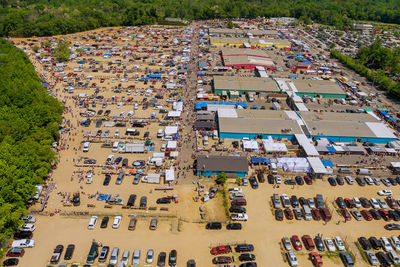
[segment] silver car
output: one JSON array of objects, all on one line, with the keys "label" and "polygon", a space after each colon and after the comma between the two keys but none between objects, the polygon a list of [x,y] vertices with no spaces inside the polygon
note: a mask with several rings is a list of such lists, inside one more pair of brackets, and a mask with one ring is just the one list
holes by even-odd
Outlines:
[{"label": "silver car", "polygon": [[135,266],[139,266],[140,262],[140,251],[139,249],[135,249],[133,254],[132,261],[132,265]]},{"label": "silver car", "polygon": [[152,263],[153,261],[154,254],[154,250],[153,249],[149,249],[147,253],[146,259],[146,263]]}]

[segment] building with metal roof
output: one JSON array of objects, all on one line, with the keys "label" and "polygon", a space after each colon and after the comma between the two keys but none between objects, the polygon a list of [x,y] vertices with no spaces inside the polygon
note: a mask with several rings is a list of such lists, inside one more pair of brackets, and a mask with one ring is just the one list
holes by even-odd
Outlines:
[{"label": "building with metal roof", "polygon": [[212,86],[215,94],[222,95],[225,90],[225,94],[229,93],[232,91],[236,91],[241,94],[251,92],[258,93],[262,92],[271,93],[277,93],[281,91],[278,86],[274,80],[268,78],[252,77],[225,76],[215,76],[213,80]]},{"label": "building with metal roof", "polygon": [[240,177],[247,175],[248,171],[248,161],[246,157],[242,156],[230,156],[208,155],[198,155],[196,163],[196,172],[198,176],[208,176],[217,175],[223,172],[231,176],[231,175],[235,176]]}]

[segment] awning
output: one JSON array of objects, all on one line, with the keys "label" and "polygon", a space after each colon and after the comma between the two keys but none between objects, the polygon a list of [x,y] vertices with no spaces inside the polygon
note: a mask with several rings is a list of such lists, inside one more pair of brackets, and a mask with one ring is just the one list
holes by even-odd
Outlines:
[{"label": "awning", "polygon": [[310,143],[310,142],[306,135],[302,134],[295,134],[297,141],[301,146],[308,156],[318,156],[319,154],[314,145]]},{"label": "awning", "polygon": [[311,167],[313,172],[316,174],[326,174],[327,172],[327,171],[319,157],[307,157],[307,159]]},{"label": "awning", "polygon": [[334,167],[333,163],[331,162],[333,161],[325,160],[321,160],[322,164],[326,167]]}]

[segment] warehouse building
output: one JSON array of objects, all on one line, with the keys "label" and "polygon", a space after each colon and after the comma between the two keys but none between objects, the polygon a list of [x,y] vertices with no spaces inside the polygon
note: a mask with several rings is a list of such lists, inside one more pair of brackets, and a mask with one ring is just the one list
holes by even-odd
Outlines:
[{"label": "warehouse building", "polygon": [[274,30],[262,30],[256,29],[252,30],[242,29],[217,28],[210,28],[209,31],[209,36],[218,37],[248,37],[252,36],[257,37],[270,37],[275,38],[279,36],[279,35],[278,31]]},{"label": "warehouse building", "polygon": [[225,45],[229,46],[244,47],[248,48],[253,47],[269,47],[286,48],[290,48],[292,44],[288,41],[284,39],[269,39],[251,38],[247,38],[225,37],[210,37],[210,43],[211,45],[220,46],[225,46]]},{"label": "warehouse building", "polygon": [[286,138],[290,140],[295,139],[295,135],[303,134],[309,138],[316,140],[324,138],[332,142],[349,142],[358,141],[360,142],[387,143],[398,139],[386,125],[373,116],[366,113],[362,114],[350,113],[325,113],[263,110],[230,110],[230,113],[236,113],[228,116],[218,115],[218,127],[220,137],[224,138],[241,139],[245,137],[250,139],[259,138],[267,139],[270,136],[279,140]]},{"label": "warehouse building", "polygon": [[328,80],[303,80],[297,79],[291,81],[277,80],[278,84],[282,90],[288,92],[292,92],[301,97],[304,96],[314,97],[333,98],[346,98],[346,94],[342,88],[335,82]]},{"label": "warehouse building", "polygon": [[198,155],[196,163],[196,172],[197,176],[208,176],[217,175],[222,172],[226,173],[228,177],[245,177],[248,173],[248,162],[246,157],[242,156],[229,156],[207,155]]},{"label": "warehouse building", "polygon": [[231,94],[231,92],[237,92],[241,94],[252,92],[255,93],[279,93],[280,89],[274,80],[268,78],[252,77],[223,76],[215,76],[213,80],[212,86],[215,94],[220,95],[224,95]]}]

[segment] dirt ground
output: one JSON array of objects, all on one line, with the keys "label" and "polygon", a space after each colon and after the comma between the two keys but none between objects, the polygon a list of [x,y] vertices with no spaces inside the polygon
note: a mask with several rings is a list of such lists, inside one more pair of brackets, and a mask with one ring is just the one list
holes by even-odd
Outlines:
[{"label": "dirt ground", "polygon": [[[168,252],[175,248],[178,253],[178,266],[184,266],[189,259],[195,259],[198,267],[211,266],[213,256],[209,254],[210,247],[224,244],[249,243],[254,244],[258,266],[288,266],[284,259],[280,243],[281,237],[308,234],[313,237],[318,234],[328,237],[341,236],[356,257],[356,266],[367,266],[353,243],[360,236],[389,236],[396,234],[384,230],[382,221],[352,221],[344,223],[343,218],[334,211],[332,220],[326,224],[314,221],[276,221],[271,208],[270,199],[273,193],[312,197],[319,193],[323,194],[329,209],[334,210],[332,203],[336,197],[377,197],[376,193],[385,186],[344,186],[330,187],[327,182],[318,180],[311,186],[293,186],[281,185],[278,189],[263,183],[257,191],[247,187],[243,188],[248,202],[247,209],[249,221],[244,223],[242,231],[231,231],[225,230],[215,231],[205,230],[205,222],[201,222],[200,207],[204,207],[205,221],[225,221],[225,212],[221,195],[205,203],[193,199],[197,196],[196,185],[198,177],[194,176],[192,170],[179,170],[179,166],[183,168],[191,165],[195,138],[190,126],[193,121],[192,107],[194,102],[188,101],[196,96],[196,60],[189,64],[185,87],[178,92],[186,101],[182,121],[178,122],[183,138],[180,142],[179,157],[175,160],[167,160],[165,167],[173,166],[180,177],[172,190],[156,190],[160,185],[141,183],[137,185],[132,184],[133,176],[126,176],[121,186],[115,184],[116,175],[113,175],[109,186],[103,186],[104,173],[101,167],[94,167],[93,184],[78,181],[78,172],[91,170],[91,167],[80,167],[74,166],[80,156],[95,159],[102,165],[107,156],[112,153],[111,148],[102,148],[100,143],[92,143],[89,152],[82,153],[82,142],[86,140],[88,132],[96,133],[99,128],[105,131],[106,127],[96,128],[94,118],[90,127],[84,127],[78,124],[83,118],[78,115],[82,109],[76,106],[71,94],[64,91],[65,82],[55,83],[53,78],[54,85],[53,94],[68,107],[63,119],[70,121],[71,132],[69,136],[62,134],[60,146],[66,147],[59,151],[57,168],[52,172],[50,183],[55,183],[57,187],[51,192],[45,212],[37,215],[36,229],[34,233],[35,247],[26,250],[25,256],[21,258],[19,266],[46,266],[56,245],[75,244],[76,248],[73,258],[69,263],[85,263],[91,242],[95,240],[107,246],[120,248],[121,254],[123,250],[141,249],[141,266],[153,266],[144,264],[144,256],[148,249],[154,249],[156,257],[160,251]],[[119,82],[124,87],[133,84],[137,85],[130,96],[125,92],[118,96],[133,97],[133,102],[127,102],[119,109],[116,105],[117,101],[111,101],[105,109],[111,109],[111,116],[118,116],[122,111],[126,113],[133,109],[133,103],[139,103],[143,101],[144,96],[134,95],[134,91],[149,88],[142,83],[111,81],[117,75],[108,73],[105,83],[100,83],[102,74],[94,74],[90,83],[97,83],[101,89],[99,93],[109,100],[115,94],[112,90]],[[126,202],[131,194],[137,194],[136,204],[142,195],[147,197],[149,207],[156,207],[156,210],[123,209],[119,206],[105,207],[105,203],[89,195],[108,194],[116,195]],[[81,36],[97,35],[109,40],[118,29],[114,28],[67,36],[68,40],[86,42]],[[157,138],[158,123],[153,123],[143,128],[139,128],[141,138],[144,132],[149,131],[157,153],[164,142]],[[81,206],[63,206],[63,195],[71,195],[78,190],[81,194]],[[156,205],[156,198],[177,194],[179,202],[166,205],[168,211],[160,210],[161,205]],[[87,230],[90,215],[73,215],[74,211],[87,212],[98,215],[100,219],[94,230]],[[53,77],[51,71],[45,70],[35,57],[31,51],[27,50],[38,72]],[[141,154],[120,155],[128,158],[130,164],[136,160],[146,160],[151,156],[152,152]],[[135,118],[148,118],[155,110],[151,108],[144,110],[140,107],[135,112]],[[324,266],[341,266],[340,259],[323,256]],[[296,252],[300,266],[312,266],[304,251],[300,253]],[[101,61],[104,66],[110,61],[124,58],[118,57],[106,59],[101,56],[88,55],[83,57]],[[198,54],[197,42],[199,37],[195,29],[191,45],[192,57]],[[150,31],[151,27],[137,27],[133,29],[123,29],[119,32],[132,32],[136,34]],[[119,229],[112,229],[110,225],[115,215],[122,215],[122,222]],[[157,231],[149,231],[149,222],[152,217],[160,217]],[[137,228],[133,231],[128,231],[129,218],[134,216],[138,218]],[[182,35],[183,27],[169,30],[169,39]],[[107,229],[99,229],[102,216],[111,216]],[[156,43],[151,37],[140,43],[139,47],[150,47]],[[64,71],[68,73],[79,66],[74,60],[68,63]],[[207,189],[215,184],[210,179],[202,178],[200,181]],[[93,93],[95,87],[88,89],[75,89],[74,95],[81,93]],[[138,71],[142,76],[145,67],[152,69],[160,67],[149,66],[147,59]],[[153,83],[156,92],[161,92],[161,82]],[[115,127],[111,127],[110,138],[102,139],[114,140]],[[399,196],[400,189],[393,187],[394,197]],[[153,27],[154,31],[168,32],[162,27]],[[172,106],[167,104],[164,97],[163,106],[169,110]],[[162,114],[157,113],[156,120],[162,120]],[[122,36],[114,42],[123,44]],[[185,45],[175,45],[175,49],[182,49]],[[40,208],[39,202],[30,209]],[[96,111],[101,109],[101,104],[97,103]],[[237,186],[228,183],[227,188]],[[237,266],[238,254],[234,254]],[[125,130],[125,128],[120,128],[122,134]],[[145,170],[151,173],[156,170]],[[21,38],[14,42],[22,42]],[[20,47],[28,48],[20,43]]]}]

